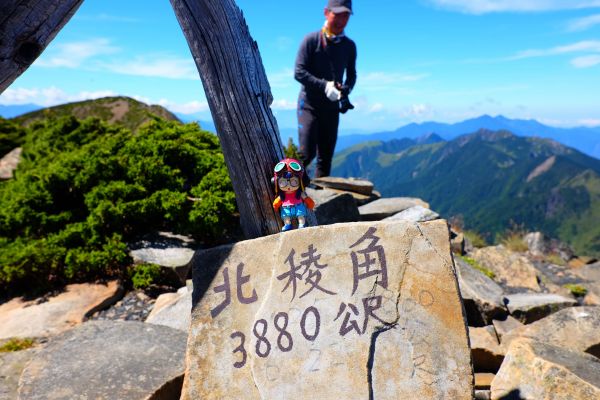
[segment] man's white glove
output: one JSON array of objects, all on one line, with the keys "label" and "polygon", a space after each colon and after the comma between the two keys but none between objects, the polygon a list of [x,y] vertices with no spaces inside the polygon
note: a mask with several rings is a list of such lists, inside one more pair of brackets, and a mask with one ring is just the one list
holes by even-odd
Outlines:
[{"label": "man's white glove", "polygon": [[335,86],[335,82],[331,81],[330,81],[326,83],[325,92],[325,93],[327,97],[330,101],[337,101],[341,99],[341,91],[336,88]]}]

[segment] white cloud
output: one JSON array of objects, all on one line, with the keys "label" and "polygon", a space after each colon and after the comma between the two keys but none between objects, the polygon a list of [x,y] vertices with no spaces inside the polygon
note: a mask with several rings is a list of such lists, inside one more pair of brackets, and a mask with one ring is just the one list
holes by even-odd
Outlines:
[{"label": "white cloud", "polygon": [[600,14],[597,14],[575,19],[569,22],[567,28],[570,31],[582,31],[590,28],[596,25],[600,25]]},{"label": "white cloud", "polygon": [[84,64],[89,60],[98,56],[114,54],[120,51],[118,47],[111,45],[109,39],[100,38],[97,38],[85,41],[57,44],[55,48],[51,48],[43,53],[41,57],[36,61],[34,65],[42,67],[56,67],[77,68]]},{"label": "white cloud", "polygon": [[294,110],[298,107],[296,101],[290,101],[286,99],[275,99],[271,105],[271,109],[276,110]]},{"label": "white cloud", "polygon": [[120,74],[129,75],[175,79],[200,80],[199,73],[194,63],[192,58],[179,58],[163,54],[158,55],[149,55],[136,57],[134,60],[121,62],[115,61],[98,64],[101,69]]},{"label": "white cloud", "polygon": [[590,55],[578,57],[571,60],[571,63],[574,67],[579,68],[587,68],[600,64],[600,54],[596,54],[594,55]]},{"label": "white cloud", "polygon": [[600,127],[600,119],[584,119],[577,121],[580,126],[593,127]]},{"label": "white cloud", "polygon": [[471,14],[482,14],[494,12],[539,12],[546,11],[593,8],[600,7],[600,0],[427,0],[434,5],[443,8]]},{"label": "white cloud", "polygon": [[522,51],[513,56],[508,58],[510,60],[522,59],[527,58],[559,55],[577,52],[600,52],[600,41],[588,40],[590,41],[582,41],[572,44],[545,49],[533,49]]},{"label": "white cloud", "polygon": [[370,113],[376,113],[384,110],[384,105],[381,103],[377,103],[370,105],[368,111]]},{"label": "white cloud", "polygon": [[84,91],[73,94],[69,94],[58,88],[53,86],[45,88],[35,88],[31,89],[21,88],[9,88],[4,91],[0,97],[0,104],[5,105],[35,104],[47,107],[66,103],[100,98],[110,96],[116,96],[117,94],[111,90],[93,91]]},{"label": "white cloud", "polygon": [[[186,114],[192,114],[209,110],[209,104],[205,101],[193,101],[181,104],[175,103],[166,99],[161,99],[156,103],[162,106],[173,112],[177,113]],[[153,104],[152,102],[148,101],[147,104]]]}]

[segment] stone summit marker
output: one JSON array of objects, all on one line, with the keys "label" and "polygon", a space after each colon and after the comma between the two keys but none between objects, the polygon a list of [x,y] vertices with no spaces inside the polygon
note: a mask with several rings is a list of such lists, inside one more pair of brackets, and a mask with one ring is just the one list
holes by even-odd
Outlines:
[{"label": "stone summit marker", "polygon": [[451,256],[447,223],[441,220],[424,223],[413,223],[404,221],[352,223],[309,228],[242,242],[197,253],[193,260],[194,285],[192,319],[186,357],[186,371],[182,399],[420,399],[472,399],[472,371],[466,327]]}]

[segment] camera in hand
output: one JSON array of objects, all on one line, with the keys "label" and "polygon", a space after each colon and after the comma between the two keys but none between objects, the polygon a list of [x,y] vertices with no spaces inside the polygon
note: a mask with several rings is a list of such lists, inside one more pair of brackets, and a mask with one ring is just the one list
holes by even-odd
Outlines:
[{"label": "camera in hand", "polygon": [[355,108],[351,103],[349,99],[349,94],[350,90],[348,86],[336,82],[336,86],[341,92],[341,97],[339,101],[340,110],[340,113],[345,113],[349,110],[351,110]]}]

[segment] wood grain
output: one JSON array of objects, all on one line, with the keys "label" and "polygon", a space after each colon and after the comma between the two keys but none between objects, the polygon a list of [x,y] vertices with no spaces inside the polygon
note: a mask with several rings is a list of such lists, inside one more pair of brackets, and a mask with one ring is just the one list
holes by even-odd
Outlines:
[{"label": "wood grain", "polygon": [[[257,44],[251,37],[242,13],[233,0],[170,0],[184,33],[200,75],[233,184],[241,219],[242,228],[247,239],[280,232],[278,219],[272,207],[274,192],[270,181],[274,165],[284,156],[277,123],[270,109],[273,99]],[[315,226],[316,219],[311,212],[308,223]]]},{"label": "wood grain", "polygon": [[34,62],[61,29],[70,19],[84,0],[1,0],[0,5],[0,94]]}]

